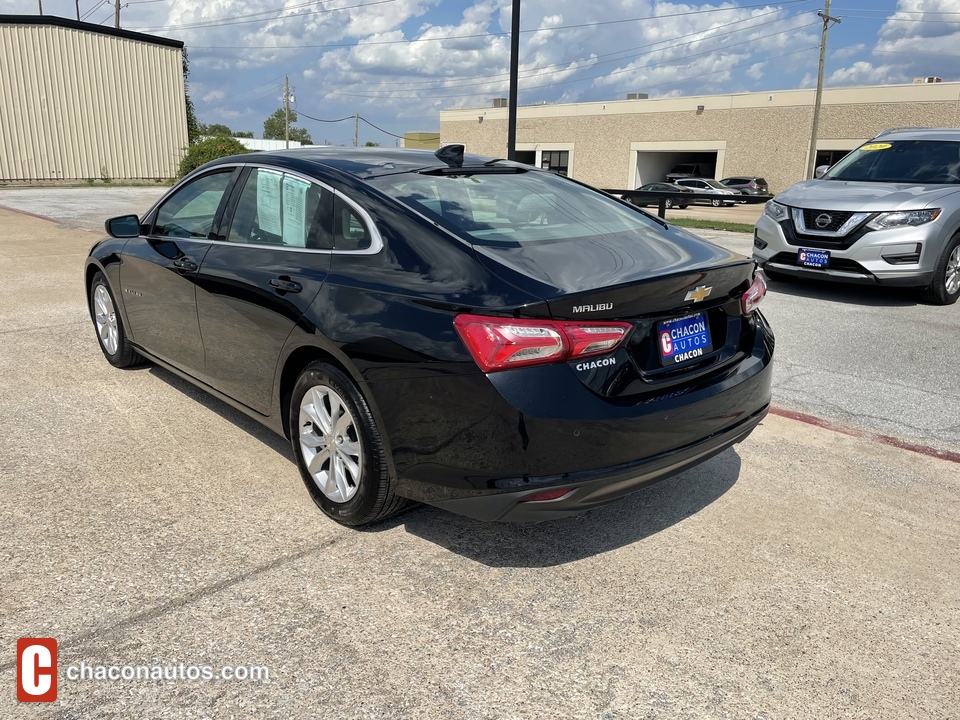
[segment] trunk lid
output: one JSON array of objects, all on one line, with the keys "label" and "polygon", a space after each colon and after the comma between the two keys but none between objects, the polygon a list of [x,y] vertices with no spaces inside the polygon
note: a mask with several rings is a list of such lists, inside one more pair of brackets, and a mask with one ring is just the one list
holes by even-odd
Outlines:
[{"label": "trunk lid", "polygon": [[[529,243],[518,246],[474,246],[479,258],[491,271],[545,301],[522,309],[523,317],[549,317],[555,320],[592,321],[613,320],[629,322],[633,327],[628,340],[608,356],[597,356],[586,361],[569,362],[577,377],[597,394],[636,402],[668,392],[685,392],[685,388],[741,360],[754,344],[752,325],[741,315],[740,296],[749,288],[755,271],[752,259],[723,249],[680,229],[672,227],[626,238],[609,236],[548,243]],[[701,322],[706,328],[709,346],[699,345],[679,362],[661,352],[662,333],[677,330],[680,338]]]}]

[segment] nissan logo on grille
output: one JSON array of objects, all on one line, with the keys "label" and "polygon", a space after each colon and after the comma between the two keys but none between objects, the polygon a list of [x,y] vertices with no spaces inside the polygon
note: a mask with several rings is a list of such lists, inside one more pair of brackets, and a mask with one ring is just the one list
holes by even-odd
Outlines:
[{"label": "nissan logo on grille", "polygon": [[831,224],[832,220],[831,214],[822,213],[815,218],[815,224],[818,228],[822,229],[827,227]]}]

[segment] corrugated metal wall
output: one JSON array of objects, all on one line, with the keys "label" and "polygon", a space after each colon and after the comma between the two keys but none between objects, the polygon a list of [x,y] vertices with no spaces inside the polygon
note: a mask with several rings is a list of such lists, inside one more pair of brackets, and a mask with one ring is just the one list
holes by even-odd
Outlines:
[{"label": "corrugated metal wall", "polygon": [[48,25],[0,24],[0,181],[101,179],[104,173],[112,179],[151,179],[175,177],[187,136],[181,49],[83,30]]}]

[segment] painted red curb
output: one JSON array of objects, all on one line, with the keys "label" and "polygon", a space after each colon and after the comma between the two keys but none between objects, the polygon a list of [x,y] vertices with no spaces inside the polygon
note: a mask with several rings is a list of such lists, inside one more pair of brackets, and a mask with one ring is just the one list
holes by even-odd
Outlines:
[{"label": "painted red curb", "polygon": [[6,206],[0,205],[0,210],[4,210],[15,213],[25,215],[50,222],[54,223],[60,225],[56,220],[52,218],[27,211],[11,208]]},{"label": "painted red curb", "polygon": [[949,462],[960,464],[960,453],[938,449],[928,446],[911,443],[891,436],[869,434],[839,426],[812,415],[778,407],[771,407],[769,411],[770,414],[794,420],[853,437],[862,437],[900,449]]}]

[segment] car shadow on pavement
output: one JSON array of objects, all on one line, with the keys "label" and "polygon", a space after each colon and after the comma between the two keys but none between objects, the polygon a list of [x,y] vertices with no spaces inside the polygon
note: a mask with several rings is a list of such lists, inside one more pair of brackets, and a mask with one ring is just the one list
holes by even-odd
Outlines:
[{"label": "car shadow on pavement", "polygon": [[236,426],[271,449],[287,458],[294,466],[292,472],[296,473],[295,459],[289,442],[284,438],[250,417],[163,367],[152,364],[148,366],[150,373],[180,392]]},{"label": "car shadow on pavement", "polygon": [[847,304],[878,307],[911,307],[920,304],[916,288],[885,287],[872,285],[847,285],[829,282],[819,282],[800,279],[768,280],[769,291],[773,293]]},{"label": "car shadow on pavement", "polygon": [[644,488],[611,504],[578,516],[539,523],[485,523],[423,505],[394,520],[408,532],[466,558],[491,567],[549,567],[564,564],[618,549],[635,543],[679,523],[710,505],[728,491],[737,482],[741,467],[740,456],[732,448],[680,475]]},{"label": "car shadow on pavement", "polygon": [[[630,545],[672,526],[699,512],[724,494],[737,482],[741,467],[740,456],[731,448],[682,474],[648,486],[611,504],[578,516],[539,523],[491,523],[478,521],[425,505],[415,505],[406,512],[358,531],[376,533],[403,527],[409,533],[471,560],[492,567],[551,567],[597,555]],[[255,420],[162,367],[152,364],[147,370],[156,377],[234,425],[290,461],[291,481],[300,482],[291,447],[286,440]],[[317,522],[331,522],[318,511]]]}]

